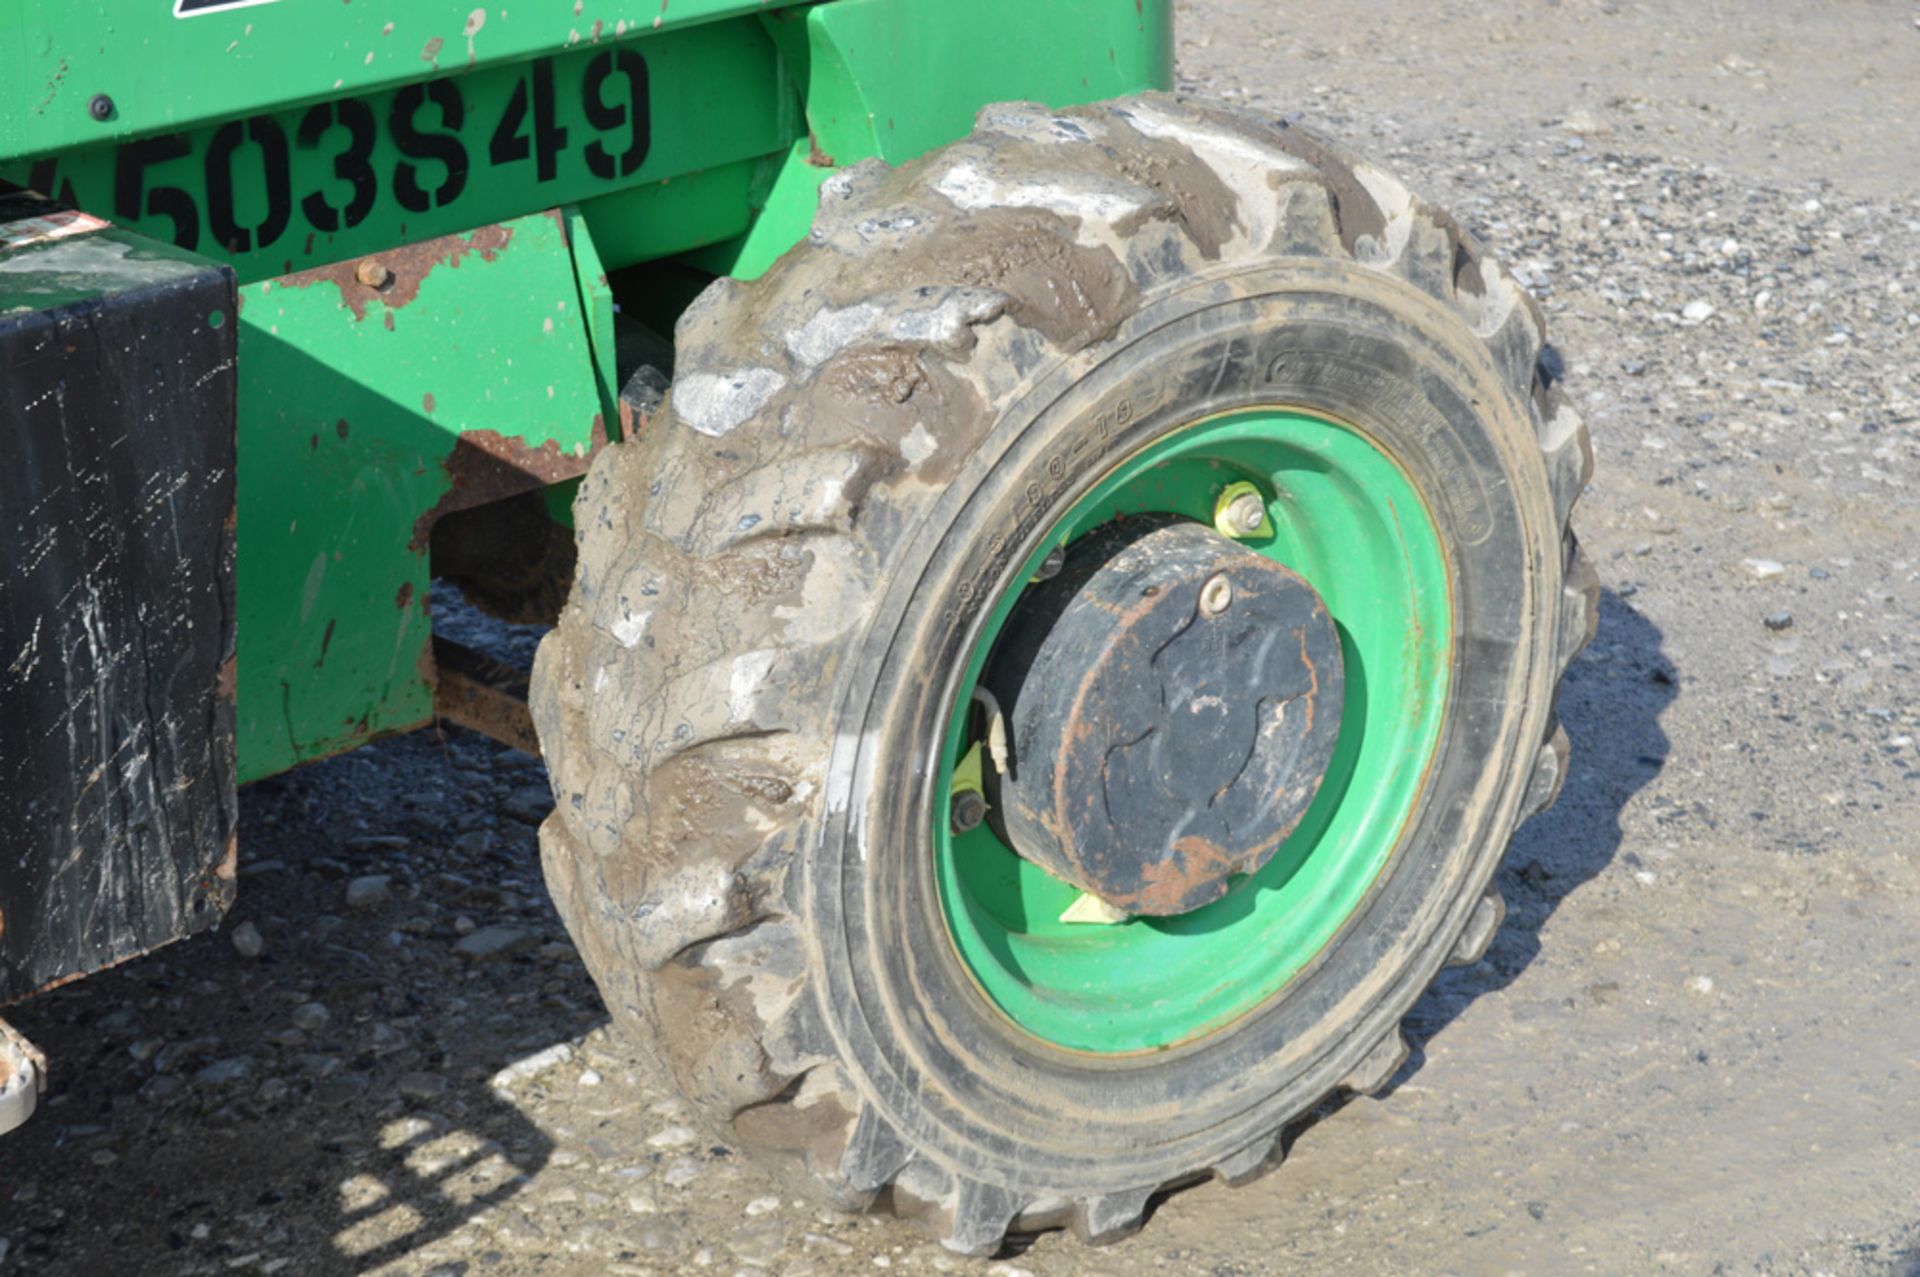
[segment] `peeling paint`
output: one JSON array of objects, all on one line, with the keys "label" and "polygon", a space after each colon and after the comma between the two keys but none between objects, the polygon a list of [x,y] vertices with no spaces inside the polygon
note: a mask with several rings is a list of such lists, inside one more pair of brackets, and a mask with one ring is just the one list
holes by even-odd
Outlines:
[{"label": "peeling paint", "polygon": [[457,269],[465,258],[476,254],[484,261],[492,261],[509,246],[513,232],[510,226],[496,224],[480,228],[468,234],[444,236],[386,250],[374,256],[343,261],[291,274],[275,282],[284,287],[303,289],[322,283],[333,283],[340,291],[342,304],[352,312],[356,321],[364,320],[370,305],[377,302],[390,313],[404,308],[417,299],[422,284],[434,270],[444,266]]}]

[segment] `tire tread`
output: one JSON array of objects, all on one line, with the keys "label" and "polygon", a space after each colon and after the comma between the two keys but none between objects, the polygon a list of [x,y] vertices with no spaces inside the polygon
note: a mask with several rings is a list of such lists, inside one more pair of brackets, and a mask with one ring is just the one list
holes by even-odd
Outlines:
[{"label": "tire tread", "polygon": [[[676,331],[676,385],[645,435],[607,451],[578,496],[579,572],[571,600],[537,658],[533,702],[557,797],[540,835],[549,887],[617,1019],[662,1059],[709,1120],[739,1143],[792,1163],[832,1201],[855,1208],[877,1200],[924,1218],[949,1248],[991,1254],[1013,1221],[1057,1217],[1096,1243],[1131,1233],[1160,1184],[1091,1195],[1015,1195],[920,1155],[834,1062],[788,875],[794,849],[832,784],[805,742],[825,729],[812,707],[837,674],[838,640],[861,622],[881,582],[888,549],[940,489],[922,470],[968,451],[989,413],[1037,368],[1095,345],[1114,331],[1105,316],[1184,270],[1274,253],[1349,259],[1400,278],[1463,316],[1518,399],[1532,407],[1555,512],[1563,525],[1593,465],[1586,425],[1538,373],[1545,324],[1537,304],[1458,224],[1379,171],[1298,126],[1268,127],[1203,104],[1155,95],[1061,112],[1018,102],[985,108],[971,138],[897,170],[863,162],[826,181],[811,236],[754,284],[718,281],[684,315]],[[1550,648],[1562,669],[1595,632],[1599,582],[1567,531],[1558,632]],[[1396,1025],[1342,1079],[1348,1089],[1371,1093],[1392,1079],[1408,1049]],[[1279,1160],[1283,1123],[1201,1173],[1242,1184]],[[1541,749],[1522,812],[1551,803],[1566,769],[1567,737],[1556,727]],[[1454,959],[1476,961],[1499,928],[1500,899],[1491,889],[1461,920]],[[1226,191],[1237,214],[1224,224],[1195,190]],[[992,242],[1018,272],[950,245]],[[1104,148],[1110,179],[1089,180],[1084,147]],[[1082,147],[1049,135],[1063,119],[1091,137]],[[732,400],[696,387],[773,386]],[[1072,216],[1061,209],[1125,208],[1127,216]],[[879,408],[839,412],[853,398]]]}]

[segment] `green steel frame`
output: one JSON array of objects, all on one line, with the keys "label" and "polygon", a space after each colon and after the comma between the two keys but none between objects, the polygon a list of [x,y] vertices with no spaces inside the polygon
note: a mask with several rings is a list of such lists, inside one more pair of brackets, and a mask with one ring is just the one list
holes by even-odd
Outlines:
[{"label": "green steel frame", "polygon": [[755,275],[806,232],[819,183],[838,166],[874,156],[896,163],[964,134],[981,103],[1018,97],[1063,106],[1171,84],[1170,0],[972,0],[964,5],[858,0],[775,8],[742,0],[682,0],[633,6],[595,0],[509,10],[427,0],[408,6],[304,0],[138,0],[100,15],[24,0],[0,0],[0,177],[232,266],[240,283],[238,585],[240,778],[255,779],[429,721],[433,709],[428,534],[437,515],[578,477],[596,447],[618,432],[614,309],[663,310],[647,272],[610,273],[672,257],[717,274]]}]

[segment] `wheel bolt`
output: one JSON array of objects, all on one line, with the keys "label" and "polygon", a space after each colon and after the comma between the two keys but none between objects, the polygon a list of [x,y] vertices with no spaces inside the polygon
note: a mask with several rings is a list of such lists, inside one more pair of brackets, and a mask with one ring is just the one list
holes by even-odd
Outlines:
[{"label": "wheel bolt", "polygon": [[1233,529],[1236,536],[1249,537],[1258,533],[1266,521],[1265,503],[1258,492],[1245,492],[1233,499],[1228,505],[1225,522]]},{"label": "wheel bolt", "polygon": [[1059,574],[1064,566],[1065,556],[1064,546],[1055,546],[1047,555],[1035,571],[1032,579],[1033,583],[1043,582]]},{"label": "wheel bolt", "polygon": [[987,804],[982,794],[976,790],[963,790],[953,796],[950,809],[950,820],[953,833],[964,834],[978,827],[984,819],[987,812]]},{"label": "wheel bolt", "polygon": [[1217,574],[1209,578],[1202,586],[1199,597],[1200,607],[1204,615],[1217,616],[1225,611],[1232,602],[1233,592],[1231,581],[1223,574]]}]

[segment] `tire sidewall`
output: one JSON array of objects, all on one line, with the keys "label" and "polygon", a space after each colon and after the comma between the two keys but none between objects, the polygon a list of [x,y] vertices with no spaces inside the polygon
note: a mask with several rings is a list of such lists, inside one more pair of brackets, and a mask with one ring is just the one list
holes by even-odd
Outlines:
[{"label": "tire sidewall", "polygon": [[[1396,1025],[1443,963],[1503,853],[1550,710],[1561,544],[1529,401],[1516,394],[1459,313],[1390,275],[1341,261],[1291,259],[1230,273],[1149,298],[1112,338],[1043,372],[1001,409],[985,441],[898,549],[871,624],[843,668],[822,820],[802,861],[801,896],[820,969],[819,1008],[854,1084],[918,1149],[999,1183],[1071,1190],[1157,1184],[1209,1165],[1316,1104]],[[971,651],[993,606],[1047,529],[1113,466],[1174,430],[1214,414],[1255,406],[1298,407],[1352,424],[1401,465],[1438,527],[1448,569],[1454,624],[1450,702],[1426,783],[1381,874],[1330,944],[1280,992],[1227,1027],[1163,1052],[1113,1057],[1068,1051],[1026,1034],[989,1002],[954,950],[941,909],[931,836],[939,745]]]}]

